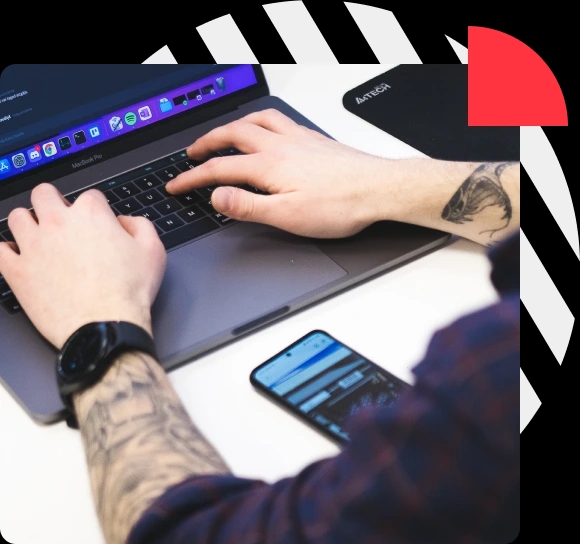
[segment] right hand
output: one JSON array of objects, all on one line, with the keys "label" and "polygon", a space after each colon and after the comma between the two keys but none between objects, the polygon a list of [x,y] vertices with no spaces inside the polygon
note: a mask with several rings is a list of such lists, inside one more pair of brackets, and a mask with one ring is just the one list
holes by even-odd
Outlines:
[{"label": "right hand", "polygon": [[[212,204],[217,211],[234,219],[268,224],[302,236],[322,238],[335,238],[353,235],[368,226],[379,218],[380,212],[375,190],[388,161],[348,147],[300,125],[276,110],[268,110],[255,113],[213,130],[196,141],[186,152],[192,159],[201,160],[213,151],[234,147],[246,155],[212,158],[201,165],[178,176],[167,185],[168,193],[184,193],[200,187],[218,184],[228,186],[216,189],[212,195]],[[258,195],[230,185],[248,184],[271,194]]]}]

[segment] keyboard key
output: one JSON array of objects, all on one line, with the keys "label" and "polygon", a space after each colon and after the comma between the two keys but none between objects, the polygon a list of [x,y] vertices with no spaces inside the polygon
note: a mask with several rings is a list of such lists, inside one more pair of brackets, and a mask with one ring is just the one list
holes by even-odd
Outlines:
[{"label": "keyboard key", "polygon": [[155,189],[150,190],[141,194],[136,197],[138,201],[145,206],[151,205],[161,201],[164,197]]},{"label": "keyboard key", "polygon": [[163,234],[163,230],[158,226],[154,223],[154,226],[159,237],[160,236]]},{"label": "keyboard key", "polygon": [[224,225],[230,223],[234,221],[233,219],[220,213],[214,213],[211,217],[221,225]]},{"label": "keyboard key", "polygon": [[188,158],[186,151],[185,150],[176,153],[168,158],[172,163],[180,162],[181,161]]},{"label": "keyboard key", "polygon": [[227,148],[229,149],[221,150],[220,149],[219,154],[223,156],[231,156],[238,155],[242,154],[242,152],[235,148]]},{"label": "keyboard key", "polygon": [[168,198],[168,199],[154,205],[154,207],[160,214],[165,215],[175,212],[183,208],[179,202],[173,198]]},{"label": "keyboard key", "polygon": [[0,284],[0,301],[4,301],[13,296],[13,293],[9,286],[4,282]]},{"label": "keyboard key", "polygon": [[153,174],[150,174],[146,176],[133,181],[142,191],[146,191],[157,186],[161,185],[161,181]]},{"label": "keyboard key", "polygon": [[166,232],[171,231],[183,225],[184,225],[184,221],[177,216],[175,213],[166,217],[159,219],[154,223]]},{"label": "keyboard key", "polygon": [[197,188],[197,192],[204,198],[202,199],[210,199],[213,192],[218,186],[211,186],[209,187],[205,187],[198,189]]},{"label": "keyboard key", "polygon": [[139,210],[144,207],[134,198],[129,198],[119,203],[114,205],[113,208],[118,211],[122,215],[130,215],[134,212]]},{"label": "keyboard key", "polygon": [[71,204],[73,203],[81,196],[82,192],[78,192],[73,194],[68,195],[65,197]]},{"label": "keyboard key", "polygon": [[170,198],[175,196],[167,192],[166,188],[166,184],[163,184],[163,185],[157,188],[157,189],[164,197],[165,198]]},{"label": "keyboard key", "polygon": [[206,215],[200,209],[194,206],[187,209],[177,212],[177,215],[187,223],[192,222]]},{"label": "keyboard key", "polygon": [[112,191],[110,190],[103,193],[107,200],[110,206],[120,201],[119,197]]},{"label": "keyboard key", "polygon": [[16,298],[12,297],[10,298],[9,298],[4,301],[0,302],[3,308],[11,314],[15,314],[18,313],[21,309],[21,307]]},{"label": "keyboard key", "polygon": [[187,224],[183,227],[177,229],[161,236],[161,239],[166,249],[168,250],[179,245],[192,240],[210,232],[219,229],[218,225],[208,217],[204,217],[194,222]]},{"label": "keyboard key", "polygon": [[175,168],[175,166],[169,166],[165,168],[157,171],[156,170],[155,175],[159,177],[163,182],[167,182],[179,175],[180,171]]},{"label": "keyboard key", "polygon": [[0,233],[0,236],[6,241],[15,242],[15,240],[10,230],[3,231],[5,232]]},{"label": "keyboard key", "polygon": [[129,182],[129,183],[124,184],[117,188],[113,189],[114,193],[120,198],[122,199],[126,198],[131,197],[140,192],[140,189],[133,183]]},{"label": "keyboard key", "polygon": [[194,168],[200,164],[195,161],[191,160],[193,159],[187,159],[189,160],[182,161],[174,165],[181,172],[185,172],[189,170]]},{"label": "keyboard key", "polygon": [[191,193],[173,196],[175,199],[186,208],[203,200],[203,199],[195,190]]},{"label": "keyboard key", "polygon": [[239,188],[243,189],[250,192],[261,195],[267,195],[268,193],[250,185],[244,184],[245,185],[240,185]]},{"label": "keyboard key", "polygon": [[150,220],[150,221],[154,221],[160,218],[162,216],[152,207],[148,207],[131,214],[134,216],[142,216]]},{"label": "keyboard key", "polygon": [[211,204],[211,201],[205,201],[197,205],[207,214],[210,215],[216,213],[216,211]]}]

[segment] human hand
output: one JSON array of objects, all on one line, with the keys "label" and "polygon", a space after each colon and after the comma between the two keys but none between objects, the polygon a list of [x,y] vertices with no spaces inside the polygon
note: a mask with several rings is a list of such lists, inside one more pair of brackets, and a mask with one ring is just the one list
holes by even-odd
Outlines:
[{"label": "human hand", "polygon": [[71,206],[52,185],[43,184],[33,189],[31,198],[35,215],[23,208],[16,209],[8,216],[8,224],[17,244],[0,243],[0,269],[28,317],[46,339],[59,349],[75,330],[88,323],[98,321],[128,321],[141,326],[151,333],[150,309],[161,283],[166,263],[166,253],[153,225],[146,218],[115,216],[102,193],[92,190],[85,192]]},{"label": "human hand", "polygon": [[[378,219],[381,211],[374,191],[387,161],[348,147],[300,125],[276,110],[267,110],[254,113],[210,132],[196,141],[186,152],[192,159],[201,160],[213,151],[234,147],[246,155],[213,158],[199,166],[180,175],[166,186],[169,193],[184,193],[200,187],[218,184],[228,185],[213,191],[212,203],[216,211],[235,219],[269,224],[296,234],[310,237],[329,238],[349,236],[360,231]],[[271,194],[261,196],[231,185],[248,184]]]}]

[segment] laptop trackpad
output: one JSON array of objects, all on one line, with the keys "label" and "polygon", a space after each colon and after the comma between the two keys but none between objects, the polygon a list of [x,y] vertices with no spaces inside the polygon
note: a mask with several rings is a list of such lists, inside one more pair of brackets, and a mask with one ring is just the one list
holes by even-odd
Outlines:
[{"label": "laptop trackpad", "polygon": [[160,357],[165,363],[174,364],[180,352],[194,348],[197,352],[204,344],[211,345],[213,337],[227,335],[245,325],[285,306],[296,299],[314,291],[346,275],[345,271],[309,241],[262,225],[246,223],[236,225],[169,253],[167,269],[163,284],[153,309],[153,325]]}]

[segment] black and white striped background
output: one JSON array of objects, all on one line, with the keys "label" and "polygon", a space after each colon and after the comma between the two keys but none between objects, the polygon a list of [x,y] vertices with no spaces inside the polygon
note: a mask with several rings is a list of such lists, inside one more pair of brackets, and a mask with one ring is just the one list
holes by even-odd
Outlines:
[{"label": "black and white striped background", "polygon": [[[212,2],[178,5],[119,6],[113,13],[100,7],[63,16],[56,7],[43,14],[26,11],[26,17],[42,16],[47,23],[26,34],[26,20],[17,5],[1,6],[2,30],[12,29],[0,35],[0,67],[17,62],[141,62],[218,63],[259,62],[324,64],[331,63],[446,63],[467,62],[467,25],[482,26],[506,32],[526,43],[544,59],[560,83],[567,102],[570,124],[574,123],[575,104],[571,100],[575,74],[571,58],[575,33],[573,17],[557,9],[506,12],[505,4],[454,5],[380,2],[353,3],[332,1],[306,0],[271,3],[249,2],[230,4]],[[579,197],[574,180],[574,152],[570,127],[528,127],[521,127],[522,197],[523,207],[521,254],[521,319],[525,334],[521,364],[521,430],[534,418],[521,437],[524,444],[522,494],[526,518],[519,541],[528,541],[549,524],[552,542],[567,540],[575,501],[562,495],[573,472],[568,472],[575,458],[573,417],[576,413],[576,383],[569,370],[578,359],[578,340],[572,335],[574,320],[579,308],[576,295],[580,252],[573,201]]]}]

